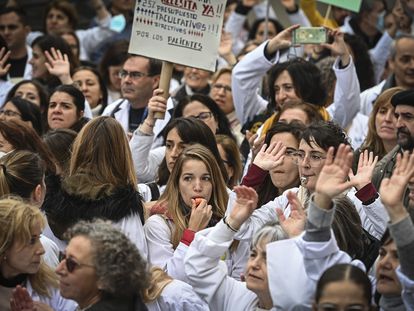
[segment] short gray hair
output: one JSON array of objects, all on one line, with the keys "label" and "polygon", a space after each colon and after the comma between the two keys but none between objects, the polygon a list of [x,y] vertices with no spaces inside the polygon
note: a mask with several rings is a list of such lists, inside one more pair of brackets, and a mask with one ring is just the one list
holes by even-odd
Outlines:
[{"label": "short gray hair", "polygon": [[103,294],[118,297],[130,297],[138,294],[149,285],[149,274],[145,260],[142,258],[136,246],[124,234],[114,227],[110,222],[101,220],[95,220],[92,222],[80,221],[67,231],[65,236],[68,240],[78,236],[86,237],[90,241],[92,246],[93,262],[98,280],[99,288]]},{"label": "short gray hair", "polygon": [[288,238],[288,235],[279,223],[280,222],[273,222],[275,223],[271,223],[267,224],[258,231],[254,236],[252,240],[251,247],[255,247],[264,240],[266,240],[266,244],[274,241],[283,240]]},{"label": "short gray hair", "polygon": [[397,47],[398,43],[401,39],[405,39],[414,40],[414,35],[410,34],[401,34],[397,36],[393,42],[390,49],[390,54],[389,58],[393,60],[395,59],[397,51]]}]

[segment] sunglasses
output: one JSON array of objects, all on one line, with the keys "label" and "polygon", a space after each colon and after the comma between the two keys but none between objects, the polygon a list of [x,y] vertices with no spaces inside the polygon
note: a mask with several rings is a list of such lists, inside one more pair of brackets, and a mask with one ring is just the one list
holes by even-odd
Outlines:
[{"label": "sunglasses", "polygon": [[83,266],[94,268],[94,266],[92,265],[79,263],[74,260],[73,258],[66,256],[66,254],[64,253],[60,253],[59,256],[59,260],[61,263],[64,259],[65,260],[66,268],[69,273],[71,273],[77,268]]}]

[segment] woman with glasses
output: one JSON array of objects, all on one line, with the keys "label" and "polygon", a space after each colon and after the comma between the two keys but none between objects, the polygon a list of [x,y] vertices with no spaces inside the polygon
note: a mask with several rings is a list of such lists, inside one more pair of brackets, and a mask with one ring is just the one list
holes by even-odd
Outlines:
[{"label": "woman with glasses", "polygon": [[43,133],[43,130],[41,112],[38,106],[31,102],[22,98],[18,97],[10,98],[0,110],[0,119],[5,120],[20,120],[27,124],[35,130],[40,137]]},{"label": "woman with glasses", "polygon": [[[284,192],[284,193],[272,201],[260,207],[247,222],[243,236],[250,237],[259,229],[261,223],[277,218],[281,215],[285,217],[289,216],[291,212],[290,206],[287,195],[289,191],[295,192],[306,210],[310,199],[315,190],[315,186],[327,156],[329,148],[333,148],[334,152],[334,156],[340,144],[349,144],[346,137],[341,128],[332,122],[320,122],[312,124],[306,128],[301,137],[298,149],[295,153],[295,160],[298,166],[301,185],[297,188],[293,188]],[[347,190],[344,194],[352,201],[355,206],[360,217],[363,228],[373,237],[380,240],[385,231],[386,225],[388,218],[375,188],[371,182],[373,168],[375,167],[376,161],[372,153],[365,152],[361,155],[358,167],[358,171],[356,175],[350,177],[350,185],[352,189]],[[281,160],[279,152],[278,157],[274,156],[273,161]],[[280,215],[276,212],[277,208],[282,211]],[[228,208],[232,206],[230,201]]]},{"label": "woman with glasses", "polygon": [[50,307],[54,310],[70,311],[74,311],[77,306],[72,300],[67,300],[61,297],[58,289],[59,285],[58,279],[52,268],[47,265],[43,258],[45,250],[41,242],[41,234],[45,224],[45,220],[39,208],[32,206],[14,198],[8,198],[0,200],[0,227],[2,228],[0,238],[0,310],[11,310],[10,303],[13,290],[17,287],[24,287],[30,296],[38,310],[44,310],[45,305]]},{"label": "woman with glasses", "polygon": [[216,102],[219,107],[225,114],[228,120],[231,129],[234,136],[236,137],[238,145],[240,145],[244,139],[244,136],[241,132],[241,125],[239,121],[236,116],[233,100],[232,90],[231,86],[231,82],[232,68],[222,68],[215,73],[212,79],[211,89],[210,93],[210,97]]}]

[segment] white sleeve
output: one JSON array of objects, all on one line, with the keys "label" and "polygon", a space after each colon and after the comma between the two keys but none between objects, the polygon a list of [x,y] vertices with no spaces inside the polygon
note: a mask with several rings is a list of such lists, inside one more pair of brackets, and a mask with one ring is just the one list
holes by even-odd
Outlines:
[{"label": "white sleeve", "polygon": [[203,230],[197,233],[194,240],[189,247],[184,263],[186,273],[190,284],[194,289],[209,305],[211,310],[248,310],[257,303],[257,298],[255,294],[247,289],[244,283],[235,280],[228,276],[226,272],[219,266],[220,257],[226,252],[233,240],[234,233],[221,221],[214,227]]},{"label": "white sleeve", "polygon": [[137,247],[143,259],[148,260],[148,252],[147,243],[145,237],[144,231],[141,220],[139,215],[131,215],[133,216],[126,217],[122,219],[114,225],[119,228]]},{"label": "white sleeve", "polygon": [[59,263],[59,249],[55,242],[54,242],[43,234],[41,234],[40,239],[40,240],[45,251],[45,253],[43,256],[44,261],[53,269],[56,269]]},{"label": "white sleeve", "polygon": [[170,228],[162,217],[158,215],[154,215],[149,217],[144,226],[145,235],[147,240],[149,255],[149,261],[152,265],[160,267],[166,271],[171,277],[182,281],[187,282],[187,278],[184,271],[183,260],[188,248],[188,246],[180,242],[176,249],[174,250],[171,240],[173,227]]},{"label": "white sleeve", "polygon": [[390,54],[390,50],[393,42],[393,38],[389,35],[387,31],[384,32],[380,39],[377,43],[373,49],[369,50],[370,57],[373,64],[375,83],[378,83],[384,70],[385,66]]},{"label": "white sleeve", "polygon": [[411,279],[404,274],[402,273],[400,265],[396,270],[397,276],[400,282],[403,289],[401,294],[404,304],[405,307],[407,311],[414,311],[414,280]]},{"label": "white sleeve", "polygon": [[312,27],[312,26],[309,20],[303,11],[303,10],[299,8],[298,12],[294,13],[291,13],[287,12],[287,15],[292,25],[297,24],[301,25],[303,27]]},{"label": "white sleeve", "polygon": [[230,15],[225,25],[225,32],[230,33],[232,37],[232,52],[236,55],[240,53],[247,41],[242,39],[241,37],[241,33],[243,29],[243,25],[246,19],[246,15],[240,14],[234,11],[230,14]]},{"label": "white sleeve", "polygon": [[109,29],[112,16],[110,15],[105,18],[105,19],[101,20],[97,20],[99,25],[88,29],[76,30],[76,35],[78,36],[80,44],[80,58],[83,60],[89,60],[89,56],[102,42],[116,34],[116,32]]},{"label": "white sleeve", "polygon": [[142,183],[152,182],[156,180],[158,175],[158,169],[165,155],[165,147],[159,147],[152,150],[153,139],[154,141],[154,135],[149,136],[141,133],[139,129],[135,130],[129,144],[132,154],[135,170],[136,175],[139,182]]},{"label": "white sleeve", "polygon": [[337,80],[334,93],[334,101],[327,109],[333,120],[337,122],[342,128],[347,128],[360,109],[360,88],[358,79],[353,61],[351,56],[349,65],[343,69],[339,69],[339,64],[340,58],[338,57],[334,63],[333,67]]},{"label": "white sleeve", "polygon": [[389,219],[388,213],[383,205],[379,196],[374,202],[368,205],[364,205],[355,195],[355,190],[351,190],[346,194],[353,203],[361,219],[362,227],[378,240],[382,240],[381,239],[386,230]]},{"label": "white sleeve", "polygon": [[[234,68],[232,75],[232,82],[233,98],[236,114],[237,117],[242,126],[250,120],[256,115],[265,110],[268,102],[259,95],[259,88],[263,77],[273,64],[272,62],[268,61],[264,55],[264,50],[267,44],[267,41],[246,55]],[[275,63],[278,61],[279,53],[277,53]]]}]

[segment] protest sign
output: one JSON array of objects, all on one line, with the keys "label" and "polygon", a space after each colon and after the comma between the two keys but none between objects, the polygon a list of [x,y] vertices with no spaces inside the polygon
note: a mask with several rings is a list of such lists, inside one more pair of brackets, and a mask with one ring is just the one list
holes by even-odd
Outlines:
[{"label": "protest sign", "polygon": [[170,62],[211,71],[215,71],[226,0],[137,0],[134,16],[129,52]]},{"label": "protest sign", "polygon": [[338,7],[349,10],[355,12],[359,12],[362,0],[319,0],[317,1],[321,2]]}]

